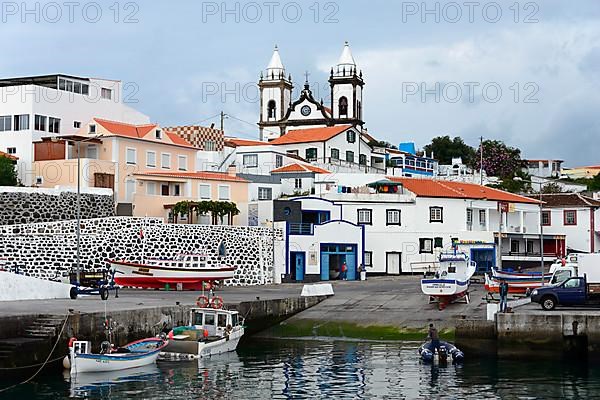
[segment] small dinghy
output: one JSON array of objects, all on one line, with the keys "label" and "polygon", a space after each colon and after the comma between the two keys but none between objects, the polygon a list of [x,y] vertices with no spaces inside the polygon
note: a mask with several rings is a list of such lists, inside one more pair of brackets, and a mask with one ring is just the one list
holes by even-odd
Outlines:
[{"label": "small dinghy", "polygon": [[155,363],[161,351],[169,342],[161,338],[149,338],[135,341],[117,349],[113,349],[111,343],[106,341],[101,344],[101,352],[98,354],[91,353],[91,342],[87,341],[79,341],[73,338],[69,343],[70,351],[70,373],[72,376],[80,373],[97,372],[107,372],[139,367],[149,365]]},{"label": "small dinghy", "polygon": [[448,361],[448,357],[451,357],[453,363],[460,363],[464,361],[464,353],[451,343],[443,341],[438,342],[440,343],[439,349],[434,349],[431,341],[423,343],[419,348],[418,352],[422,361],[426,363],[433,362],[437,358],[438,362],[442,363],[446,363]]}]

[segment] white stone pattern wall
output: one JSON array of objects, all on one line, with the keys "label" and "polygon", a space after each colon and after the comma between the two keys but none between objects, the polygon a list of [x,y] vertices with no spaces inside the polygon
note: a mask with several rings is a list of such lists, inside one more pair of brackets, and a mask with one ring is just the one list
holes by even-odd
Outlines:
[{"label": "white stone pattern wall", "polygon": [[[236,266],[235,277],[224,284],[238,286],[273,283],[273,240],[283,241],[283,230],[261,227],[219,226],[192,224],[164,224],[162,219],[150,218],[112,217],[99,219],[83,220],[81,227],[81,262],[85,271],[98,271],[107,268],[107,259],[142,262],[142,248],[144,257],[172,258],[181,253],[207,254],[209,264],[223,264]],[[20,271],[35,277],[53,279],[76,267],[76,221],[59,222],[5,226],[0,226],[0,261],[5,264],[4,268],[18,267]],[[218,246],[224,241],[227,255],[219,258]],[[139,234],[142,230],[144,238]]]},{"label": "white stone pattern wall", "polygon": [[[59,194],[33,193],[13,192],[0,191],[0,225],[24,224],[77,219],[76,211],[77,194],[72,192],[63,192]],[[113,196],[81,193],[81,218],[101,218],[114,216],[115,212]]]}]

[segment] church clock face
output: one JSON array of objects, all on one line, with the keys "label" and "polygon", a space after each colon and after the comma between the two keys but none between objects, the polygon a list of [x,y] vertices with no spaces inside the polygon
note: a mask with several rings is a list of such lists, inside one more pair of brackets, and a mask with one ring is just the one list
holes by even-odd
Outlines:
[{"label": "church clock face", "polygon": [[301,108],[301,113],[303,116],[307,116],[311,114],[311,110],[310,106],[306,105]]}]

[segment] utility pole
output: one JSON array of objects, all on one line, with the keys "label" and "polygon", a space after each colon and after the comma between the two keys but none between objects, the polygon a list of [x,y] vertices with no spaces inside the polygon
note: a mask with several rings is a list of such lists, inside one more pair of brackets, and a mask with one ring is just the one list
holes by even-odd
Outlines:
[{"label": "utility pole", "polygon": [[480,185],[483,185],[483,174],[482,176],[483,168],[483,136],[481,136],[480,139]]},{"label": "utility pole", "polygon": [[224,120],[226,116],[226,114],[222,111],[221,110],[220,117],[220,129],[224,134]]}]

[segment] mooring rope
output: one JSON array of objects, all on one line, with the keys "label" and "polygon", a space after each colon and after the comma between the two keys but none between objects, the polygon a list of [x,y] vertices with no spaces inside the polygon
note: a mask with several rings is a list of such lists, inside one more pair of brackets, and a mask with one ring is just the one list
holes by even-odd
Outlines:
[{"label": "mooring rope", "polygon": [[0,389],[0,393],[10,390],[16,387],[27,383],[34,379],[48,363],[57,346],[60,341],[70,315],[70,313],[67,313],[66,317],[56,341],[46,359],[39,369],[35,372],[33,376],[24,381],[2,389]]}]

